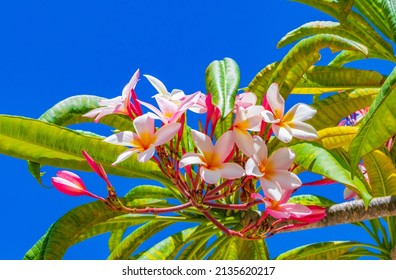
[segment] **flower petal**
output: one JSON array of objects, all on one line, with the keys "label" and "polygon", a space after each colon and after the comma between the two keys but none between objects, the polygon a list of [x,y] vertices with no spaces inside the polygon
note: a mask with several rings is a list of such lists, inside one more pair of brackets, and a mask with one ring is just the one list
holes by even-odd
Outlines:
[{"label": "flower petal", "polygon": [[234,137],[234,133],[232,131],[228,131],[221,135],[220,137],[217,141],[214,147],[213,153],[216,155],[216,159],[220,160],[218,161],[220,162],[214,162],[213,164],[221,163],[225,161],[226,159],[230,154],[234,147],[234,141],[235,141]]},{"label": "flower petal", "polygon": [[290,128],[291,132],[293,136],[299,139],[308,140],[313,140],[317,138],[318,138],[317,132],[316,131],[311,125],[298,121],[292,122],[291,124],[289,121],[288,125]]},{"label": "flower petal", "polygon": [[207,164],[203,161],[201,156],[195,153],[187,153],[185,154],[184,154],[179,163],[179,167],[182,168],[183,168],[188,165],[197,164],[205,165]]},{"label": "flower petal", "polygon": [[253,135],[254,145],[255,155],[254,159],[256,160],[256,164],[260,164],[258,165],[264,164],[266,163],[268,155],[268,150],[266,145],[263,139],[260,137],[256,135],[254,137]]},{"label": "flower petal", "polygon": [[278,201],[282,198],[282,189],[280,185],[275,181],[269,180],[265,177],[261,177],[260,179],[260,183],[266,197],[267,197],[273,200]]},{"label": "flower petal", "polygon": [[245,166],[247,176],[248,175],[250,175],[258,177],[262,177],[264,174],[260,172],[260,171],[254,160],[251,158],[249,159],[248,159]]},{"label": "flower petal", "polygon": [[212,142],[210,138],[206,135],[196,130],[191,130],[191,134],[194,142],[197,147],[202,154],[204,155],[205,159],[205,160],[210,161],[213,153],[214,147]]},{"label": "flower petal", "polygon": [[283,124],[281,126],[276,124],[273,124],[271,127],[276,137],[281,141],[285,143],[289,143],[292,139],[292,132],[290,128],[287,125]]},{"label": "flower petal", "polygon": [[168,95],[169,94],[167,89],[163,83],[158,79],[150,75],[142,75],[147,78],[151,84],[158,92],[159,93],[164,95]]},{"label": "flower petal", "polygon": [[278,206],[281,208],[290,213],[290,217],[297,218],[299,218],[307,216],[313,213],[312,212],[307,206],[305,206],[300,204],[290,203],[286,203]]},{"label": "flower petal", "polygon": [[266,123],[279,123],[280,121],[280,119],[275,117],[273,113],[271,111],[265,110],[260,113],[263,119]]},{"label": "flower petal", "polygon": [[312,107],[306,104],[302,103],[297,103],[299,104],[296,104],[284,115],[283,120],[284,122],[291,121],[304,121],[310,119],[315,115],[317,111]]},{"label": "flower petal", "polygon": [[209,184],[213,184],[217,183],[220,179],[221,178],[221,174],[220,170],[215,168],[213,169],[209,169],[203,166],[201,166],[200,169],[200,175],[203,180]]},{"label": "flower petal", "polygon": [[179,130],[181,126],[181,124],[179,123],[169,123],[171,124],[166,124],[160,128],[155,132],[154,137],[156,139],[153,144],[155,146],[163,145],[164,144],[169,141],[176,135]]},{"label": "flower petal", "polygon": [[130,80],[124,87],[122,91],[122,96],[124,99],[129,98],[129,96],[131,92],[132,89],[134,89],[138,81],[140,73],[140,71],[138,68],[137,70],[133,75]]},{"label": "flower petal", "polygon": [[138,152],[139,152],[139,150],[135,148],[131,148],[133,149],[128,149],[128,150],[124,152],[119,155],[114,163],[112,163],[113,166],[116,165],[121,162],[125,160],[131,156],[132,155]]},{"label": "flower petal", "polygon": [[138,141],[139,137],[134,133],[129,131],[123,131],[125,132],[120,132],[112,135],[104,139],[103,141],[106,142],[118,145],[129,146],[131,146]]},{"label": "flower petal", "polygon": [[135,118],[133,121],[133,124],[135,128],[137,134],[142,141],[142,142],[146,143],[145,139],[152,137],[154,134],[154,119],[152,119],[149,115],[145,114]]},{"label": "flower petal", "polygon": [[273,170],[288,170],[291,166],[293,162],[295,157],[295,154],[291,149],[284,147],[277,150],[272,154],[268,160],[267,165],[268,166]]},{"label": "flower petal", "polygon": [[224,178],[233,180],[231,179],[234,179],[239,178],[245,175],[245,170],[239,165],[235,163],[224,163],[218,166],[217,166],[221,173],[221,177]]},{"label": "flower petal", "polygon": [[64,178],[60,177],[52,177],[51,180],[54,187],[59,191],[65,194],[73,196],[86,195],[89,193],[86,189],[79,185],[77,185],[70,181]]},{"label": "flower petal", "polygon": [[250,157],[255,153],[254,144],[253,138],[252,137],[249,132],[245,130],[241,130],[235,127],[234,130],[233,128],[235,142],[238,148],[246,155]]},{"label": "flower petal", "polygon": [[56,172],[57,177],[62,178],[68,181],[82,189],[86,190],[86,188],[81,178],[76,174],[72,172],[64,170],[63,170]]},{"label": "flower petal", "polygon": [[267,102],[268,102],[270,106],[275,117],[276,118],[282,118],[284,113],[284,110],[285,102],[283,98],[280,94],[279,91],[279,87],[277,83],[272,83],[268,89],[266,95]]},{"label": "flower petal", "polygon": [[139,162],[146,162],[154,155],[155,151],[155,146],[152,146],[147,149],[139,153],[137,158]]},{"label": "flower petal", "polygon": [[282,189],[283,190],[293,190],[301,186],[302,182],[301,181],[297,175],[289,171],[285,170],[276,170],[267,177],[267,174],[264,175],[267,179],[273,182],[276,182]]},{"label": "flower petal", "polygon": [[108,185],[112,185],[111,184],[108,179],[107,175],[103,167],[100,163],[95,162],[89,154],[84,150],[82,150],[82,152],[86,160],[95,173],[96,173],[104,180],[105,180]]}]

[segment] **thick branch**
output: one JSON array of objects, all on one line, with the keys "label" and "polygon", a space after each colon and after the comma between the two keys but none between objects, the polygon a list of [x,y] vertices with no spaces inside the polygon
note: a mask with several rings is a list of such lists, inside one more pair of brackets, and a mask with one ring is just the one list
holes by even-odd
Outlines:
[{"label": "thick branch", "polygon": [[334,225],[352,223],[382,217],[392,216],[396,216],[396,196],[386,196],[388,197],[373,198],[366,210],[364,205],[363,200],[358,200],[337,204],[330,207],[327,211],[327,217],[317,222],[308,224],[300,227],[293,228],[289,228],[282,231],[282,232],[286,232],[297,231],[315,228],[320,228],[329,226]]}]

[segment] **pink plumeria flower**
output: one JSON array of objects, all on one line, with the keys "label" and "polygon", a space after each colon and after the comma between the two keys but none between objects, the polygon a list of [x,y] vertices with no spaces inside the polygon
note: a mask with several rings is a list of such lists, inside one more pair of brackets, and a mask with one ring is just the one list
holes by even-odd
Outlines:
[{"label": "pink plumeria flower", "polygon": [[82,152],[87,162],[96,174],[97,174],[106,182],[108,186],[111,186],[111,184],[103,167],[100,163],[95,162],[91,156],[84,150]]},{"label": "pink plumeria flower", "polygon": [[252,92],[244,92],[236,96],[235,105],[236,109],[237,107],[248,108],[248,107],[256,105],[257,100],[257,96]]},{"label": "pink plumeria flower", "polygon": [[284,190],[293,190],[301,186],[302,182],[297,175],[289,171],[289,169],[294,161],[295,155],[293,151],[288,148],[281,148],[277,150],[268,158],[268,151],[265,142],[258,136],[253,136],[255,153],[246,163],[246,174],[259,178],[260,183],[265,195],[273,200],[278,201],[281,199]]},{"label": "pink plumeria flower", "polygon": [[182,124],[178,123],[166,124],[156,131],[155,130],[154,119],[149,116],[150,115],[145,114],[134,119],[133,123],[136,133],[128,131],[120,132],[106,138],[104,141],[110,143],[126,146],[131,146],[132,148],[120,154],[117,159],[113,164],[114,165],[129,158],[132,154],[138,153],[138,162],[146,162],[155,154],[155,147],[162,145],[171,140],[177,133]]},{"label": "pink plumeria flower", "polygon": [[178,121],[182,114],[189,108],[197,102],[199,98],[199,92],[191,95],[185,96],[185,98],[178,104],[168,99],[159,96],[153,97],[156,99],[159,109],[152,105],[142,101],[138,101],[143,105],[152,111],[147,114],[154,119],[160,119],[164,124],[169,123],[174,123]]},{"label": "pink plumeria flower", "polygon": [[74,173],[64,170],[57,172],[56,177],[52,177],[52,183],[57,190],[65,194],[72,196],[79,196],[84,195],[92,197],[100,200],[104,200],[104,199],[88,191],[80,177]]},{"label": "pink plumeria flower", "polygon": [[261,124],[262,122],[262,118],[260,114],[264,109],[262,106],[251,106],[247,108],[238,107],[236,116],[233,125],[232,130],[234,133],[235,142],[237,146],[243,153],[249,157],[253,155],[254,151],[254,144],[253,139],[251,135],[248,131],[260,131]]},{"label": "pink plumeria flower", "polygon": [[212,140],[205,134],[195,130],[191,130],[192,138],[200,153],[185,153],[179,163],[179,167],[182,168],[188,165],[196,164],[201,165],[199,172],[202,179],[209,184],[216,184],[221,178],[234,179],[242,177],[245,173],[243,168],[237,164],[225,162],[232,151],[234,147],[234,140],[233,133],[230,131],[225,132],[218,140],[214,146]]},{"label": "pink plumeria flower", "polygon": [[185,95],[183,91],[178,89],[173,89],[172,92],[168,92],[168,91],[165,85],[158,79],[150,75],[142,75],[146,77],[151,84],[158,92],[157,94],[152,97],[156,98],[154,97],[159,97],[164,98],[173,102],[177,104],[185,97]]},{"label": "pink plumeria flower", "polygon": [[122,95],[111,99],[104,99],[99,101],[100,108],[96,108],[85,114],[82,116],[91,118],[95,116],[95,122],[97,122],[103,117],[110,114],[123,114],[131,117],[135,117],[132,115],[142,115],[141,111],[140,106],[136,101],[134,106],[130,101],[131,97],[136,100],[134,89],[138,81],[140,72],[139,68],[133,75],[129,82],[125,85],[122,91]]},{"label": "pink plumeria flower", "polygon": [[306,223],[310,223],[315,222],[320,220],[326,216],[326,209],[322,207],[316,206],[305,206],[300,204],[292,203],[287,203],[293,191],[284,191],[280,200],[278,201],[273,200],[266,197],[262,197],[259,193],[254,193],[250,196],[254,199],[260,200],[264,202],[266,207],[266,213],[267,213],[276,219],[280,219],[284,220],[288,219],[295,220]]},{"label": "pink plumeria flower", "polygon": [[283,142],[287,143],[291,141],[292,137],[294,137],[305,140],[312,140],[317,138],[317,131],[310,125],[303,122],[310,119],[315,115],[316,111],[315,109],[303,103],[299,103],[295,105],[285,114],[284,113],[285,102],[279,91],[278,84],[273,83],[269,88],[265,97],[268,104],[270,110],[264,110],[261,114],[265,122],[272,124],[271,127],[276,137]]}]

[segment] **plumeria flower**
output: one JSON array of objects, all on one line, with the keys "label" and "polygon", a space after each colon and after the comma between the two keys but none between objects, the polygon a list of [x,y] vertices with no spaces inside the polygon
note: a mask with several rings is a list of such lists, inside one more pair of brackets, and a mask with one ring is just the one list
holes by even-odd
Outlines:
[{"label": "plumeria flower", "polygon": [[178,89],[173,89],[172,92],[168,92],[168,91],[165,85],[158,79],[150,75],[144,75],[148,80],[151,84],[158,92],[157,94],[152,97],[156,98],[154,97],[159,97],[164,98],[173,102],[177,104],[185,97],[185,95],[183,91]]},{"label": "plumeria flower", "polygon": [[262,106],[251,106],[247,108],[237,107],[237,112],[232,129],[234,134],[235,142],[238,147],[243,153],[249,157],[253,155],[254,151],[254,144],[253,139],[251,135],[248,131],[260,131],[261,124],[262,122],[262,118],[260,114],[264,109]]},{"label": "plumeria flower", "polygon": [[266,207],[266,213],[267,213],[276,219],[285,219],[297,220],[301,222],[308,223],[316,222],[320,220],[326,216],[326,209],[322,207],[316,206],[305,206],[300,204],[292,203],[287,202],[290,198],[292,191],[283,191],[280,201],[275,201],[271,199],[264,197],[257,193],[254,193],[250,196],[254,199],[260,200],[264,202]]},{"label": "plumeria flower", "polygon": [[310,119],[315,115],[316,111],[315,109],[303,103],[299,103],[295,105],[285,114],[284,113],[285,102],[279,91],[278,84],[273,83],[269,88],[265,97],[268,104],[267,110],[263,111],[261,114],[265,122],[272,124],[271,127],[276,137],[283,142],[287,143],[291,141],[292,137],[294,137],[305,140],[312,140],[317,138],[317,133],[311,125],[305,123],[306,120]]},{"label": "plumeria flower", "polygon": [[209,137],[203,133],[195,130],[191,130],[192,138],[200,153],[188,153],[184,154],[179,163],[179,167],[182,168],[188,165],[196,164],[201,165],[199,172],[202,179],[209,184],[216,184],[221,178],[232,179],[240,178],[245,174],[244,169],[236,163],[230,163],[226,162],[227,159],[234,147],[234,140],[233,133],[230,131],[225,132],[218,140],[214,146]]},{"label": "plumeria flower", "polygon": [[72,196],[79,196],[84,195],[92,197],[97,199],[104,200],[104,199],[88,191],[80,177],[74,173],[64,170],[57,172],[56,177],[52,177],[52,183],[57,190],[65,194]]},{"label": "plumeria flower", "polygon": [[104,139],[105,142],[126,146],[131,146],[132,148],[120,154],[117,159],[113,164],[114,165],[129,158],[132,154],[138,153],[138,162],[146,162],[154,155],[155,147],[162,145],[171,140],[177,133],[182,124],[178,123],[166,124],[156,131],[155,130],[154,119],[149,116],[150,115],[145,114],[134,119],[133,123],[136,133],[128,131],[117,133]]},{"label": "plumeria flower", "polygon": [[122,91],[122,95],[111,99],[104,99],[99,101],[100,108],[96,108],[85,114],[82,116],[91,118],[95,116],[95,122],[97,122],[103,117],[110,114],[123,114],[132,117],[142,114],[139,103],[132,104],[130,100],[132,96],[136,102],[136,97],[134,93],[134,89],[138,81],[140,70],[139,72],[139,68],[134,74],[130,80],[124,87]]},{"label": "plumeria flower", "polygon": [[252,92],[244,92],[236,96],[235,105],[236,109],[238,107],[246,108],[245,109],[256,104],[257,100],[257,96]]},{"label": "plumeria flower", "polygon": [[284,190],[293,190],[299,187],[302,183],[298,176],[288,170],[294,161],[295,155],[293,151],[288,148],[281,148],[277,150],[268,158],[268,152],[264,140],[257,136],[253,136],[255,153],[246,163],[246,174],[259,178],[260,183],[266,197],[267,197],[278,202],[281,198]]}]

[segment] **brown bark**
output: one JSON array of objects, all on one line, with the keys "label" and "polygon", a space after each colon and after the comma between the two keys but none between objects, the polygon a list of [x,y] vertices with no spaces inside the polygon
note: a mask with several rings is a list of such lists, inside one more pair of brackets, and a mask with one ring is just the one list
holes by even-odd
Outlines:
[{"label": "brown bark", "polygon": [[299,231],[302,230],[325,227],[333,225],[352,223],[381,217],[396,216],[396,196],[389,196],[385,197],[373,198],[366,210],[364,205],[363,200],[358,200],[337,204],[332,206],[327,210],[327,214],[326,218],[314,223],[312,223],[299,227],[287,229],[281,232]]}]

